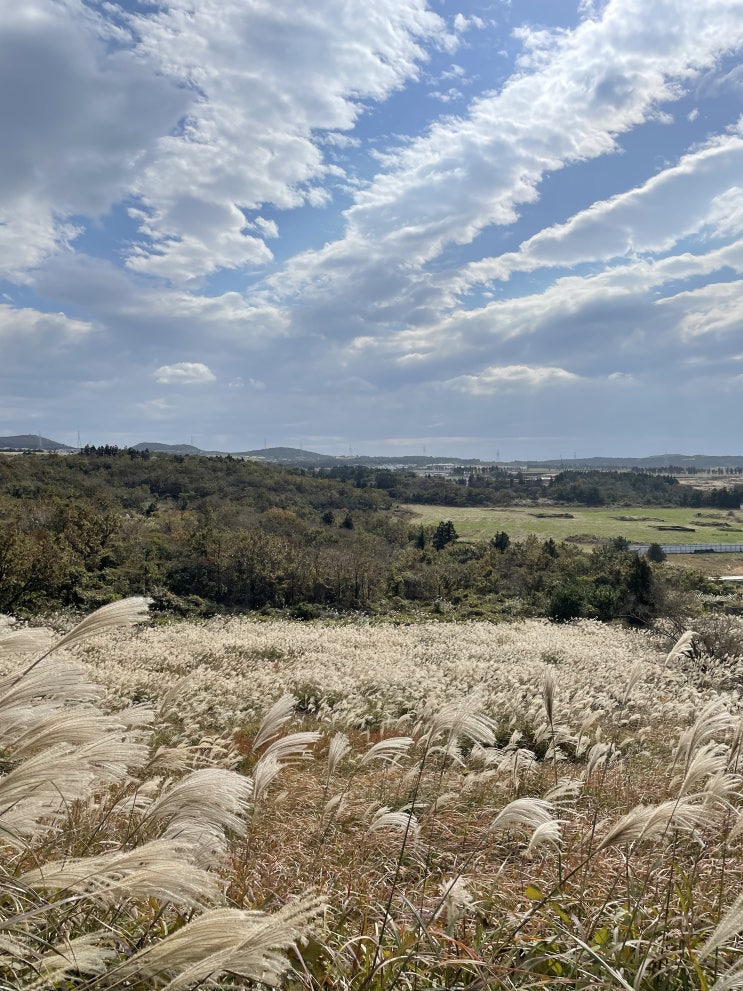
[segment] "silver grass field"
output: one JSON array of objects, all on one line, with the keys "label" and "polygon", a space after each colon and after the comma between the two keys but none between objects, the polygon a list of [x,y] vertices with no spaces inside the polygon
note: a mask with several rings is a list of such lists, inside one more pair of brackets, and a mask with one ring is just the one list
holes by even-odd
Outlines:
[{"label": "silver grass field", "polygon": [[0,616],[0,989],[135,989],[255,988],[332,989],[536,988],[725,989],[743,987],[743,712],[743,657],[707,658],[693,629],[679,638],[658,630],[640,633],[594,622],[550,624],[311,622],[222,619],[161,625],[147,623],[147,600],[131,598],[99,610],[74,627],[40,631]]}]

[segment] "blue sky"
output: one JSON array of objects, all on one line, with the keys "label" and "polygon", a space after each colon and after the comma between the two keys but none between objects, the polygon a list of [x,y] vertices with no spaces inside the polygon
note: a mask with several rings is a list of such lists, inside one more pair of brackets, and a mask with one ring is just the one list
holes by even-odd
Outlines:
[{"label": "blue sky", "polygon": [[36,432],[70,443],[162,441],[235,451],[271,445],[299,446],[334,454],[447,454],[504,459],[665,453],[743,453],[743,0],[373,0],[23,0],[0,0],[0,434]]}]

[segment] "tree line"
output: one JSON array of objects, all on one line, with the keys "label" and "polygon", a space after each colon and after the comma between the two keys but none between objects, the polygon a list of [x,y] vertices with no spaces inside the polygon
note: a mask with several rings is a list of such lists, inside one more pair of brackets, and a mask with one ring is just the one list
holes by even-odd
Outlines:
[{"label": "tree line", "polygon": [[128,451],[99,450],[77,454],[0,458],[0,612],[29,612],[66,606],[88,609],[124,595],[151,594],[163,610],[204,615],[219,610],[284,610],[301,617],[329,610],[405,611],[421,609],[472,617],[509,617],[547,615],[559,620],[582,616],[647,623],[664,608],[669,580],[662,568],[631,552],[621,540],[588,552],[571,545],[531,538],[517,543],[501,532],[490,541],[461,543],[450,519],[431,526],[414,525],[387,487],[369,483],[380,473],[343,475],[287,469],[238,459],[172,455],[134,456]]}]

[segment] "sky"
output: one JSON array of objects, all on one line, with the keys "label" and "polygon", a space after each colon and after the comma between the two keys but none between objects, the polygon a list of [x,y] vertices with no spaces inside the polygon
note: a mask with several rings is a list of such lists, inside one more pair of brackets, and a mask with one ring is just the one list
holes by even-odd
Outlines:
[{"label": "sky", "polygon": [[332,454],[433,455],[493,459],[743,453],[743,0],[100,0],[0,0],[0,435],[36,433],[70,444],[190,443],[229,452],[284,445]]}]

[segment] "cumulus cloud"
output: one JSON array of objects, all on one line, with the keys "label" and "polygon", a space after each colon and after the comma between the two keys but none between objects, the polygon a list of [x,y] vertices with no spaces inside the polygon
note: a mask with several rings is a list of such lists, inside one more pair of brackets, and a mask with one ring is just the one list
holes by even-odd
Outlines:
[{"label": "cumulus cloud", "polygon": [[80,231],[67,221],[73,216],[99,217],[131,189],[138,171],[162,133],[174,127],[187,106],[187,93],[131,49],[131,35],[81,0],[24,0],[23,4],[3,0],[0,39],[0,118],[3,128],[3,154],[0,158],[0,268],[15,275],[38,264]]},{"label": "cumulus cloud", "polygon": [[207,365],[199,362],[180,362],[170,365],[164,365],[155,370],[155,378],[157,382],[164,384],[175,384],[179,385],[200,384],[216,381],[216,376]]},{"label": "cumulus cloud", "polygon": [[350,130],[367,99],[382,100],[416,74],[427,56],[422,40],[446,41],[445,23],[420,0],[381,0],[373,5],[357,0],[331,0],[320,7],[299,5],[290,10],[258,0],[204,0],[196,8],[185,0],[174,0],[165,10],[132,18],[140,38],[138,49],[172,79],[187,81],[197,90],[181,133],[160,137],[154,157],[138,178],[136,190],[143,206],[133,213],[145,238],[128,258],[130,267],[186,283],[220,269],[267,262],[272,255],[263,241],[246,233],[246,213],[269,203],[283,210],[327,198],[320,186],[333,174],[314,132]]},{"label": "cumulus cloud", "polygon": [[70,318],[63,313],[45,313],[29,308],[19,308],[6,304],[0,304],[0,334],[6,345],[12,339],[27,341],[35,337],[37,345],[43,340],[45,345],[53,347],[77,342],[93,331],[93,327],[89,322]]}]

